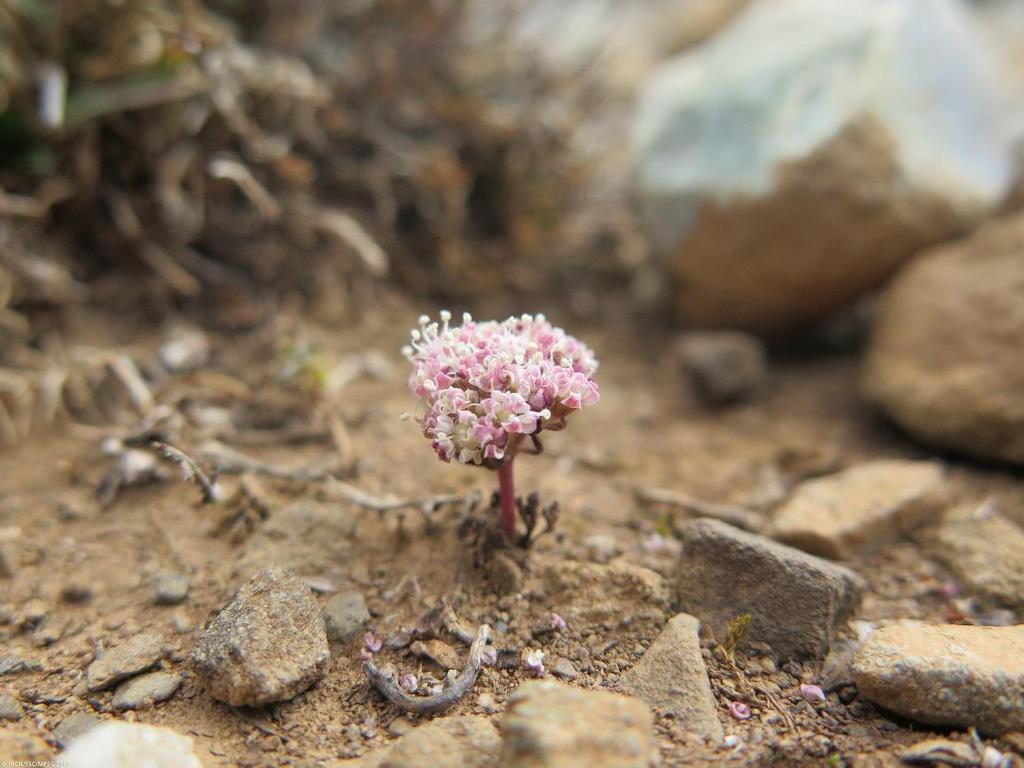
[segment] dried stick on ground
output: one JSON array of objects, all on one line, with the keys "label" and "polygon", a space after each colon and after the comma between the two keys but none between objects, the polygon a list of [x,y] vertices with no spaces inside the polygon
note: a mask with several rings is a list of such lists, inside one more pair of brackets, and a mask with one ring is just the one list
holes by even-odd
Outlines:
[{"label": "dried stick on ground", "polygon": [[332,473],[338,471],[337,467],[324,468],[312,466],[308,467],[290,468],[253,458],[215,442],[208,442],[201,446],[198,450],[203,459],[216,467],[220,473],[232,475],[249,472],[276,478],[304,482],[314,482],[329,479]]},{"label": "dried stick on ground", "polygon": [[682,509],[698,516],[714,518],[751,532],[760,532],[764,525],[762,518],[750,510],[740,507],[702,500],[685,493],[667,489],[641,487],[637,487],[634,492],[638,500],[650,504],[661,504]]},{"label": "dried stick on ground", "polygon": [[474,686],[483,663],[483,654],[490,636],[490,627],[482,624],[478,629],[470,648],[466,667],[450,686],[437,695],[422,697],[410,694],[401,687],[393,671],[379,669],[371,659],[364,662],[364,669],[373,687],[387,699],[402,710],[417,714],[431,714],[443,711],[458,703]]},{"label": "dried stick on ground", "polygon": [[162,457],[179,465],[185,479],[195,482],[201,489],[203,503],[212,503],[220,500],[221,496],[220,489],[215,480],[207,476],[194,460],[182,451],[168,444],[154,440],[150,444]]},{"label": "dried stick on ground", "polygon": [[417,499],[401,499],[393,496],[381,497],[375,496],[349,484],[330,477],[328,481],[327,488],[345,500],[357,505],[380,512],[384,512],[406,508],[417,508],[427,514],[446,504],[454,504],[464,501],[465,497],[452,494],[447,494]]}]

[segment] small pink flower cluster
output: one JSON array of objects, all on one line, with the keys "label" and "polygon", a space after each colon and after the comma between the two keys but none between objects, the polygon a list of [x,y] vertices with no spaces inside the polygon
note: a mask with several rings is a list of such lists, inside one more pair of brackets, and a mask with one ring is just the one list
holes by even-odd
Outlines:
[{"label": "small pink flower cluster", "polygon": [[599,364],[588,347],[559,328],[552,326],[543,315],[524,315],[503,321],[474,322],[467,312],[460,326],[450,327],[451,313],[442,311],[440,325],[422,315],[419,329],[412,331],[412,343],[402,351],[414,366],[409,382],[410,390],[426,404],[426,414],[419,420],[428,439],[442,460],[493,466],[512,459],[521,437],[547,429],[561,429],[567,413],[598,403],[600,394],[593,377]]}]

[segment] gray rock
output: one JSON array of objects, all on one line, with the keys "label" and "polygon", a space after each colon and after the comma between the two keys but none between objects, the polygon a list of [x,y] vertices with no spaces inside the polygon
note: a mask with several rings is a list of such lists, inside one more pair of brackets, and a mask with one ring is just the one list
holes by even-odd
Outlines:
[{"label": "gray rock", "polygon": [[19,700],[8,694],[0,694],[0,721],[16,721],[21,719],[24,715],[24,710]]},{"label": "gray rock", "polygon": [[657,748],[653,727],[653,716],[649,708],[640,700],[601,690],[584,690],[553,681],[526,681],[510,696],[500,727],[503,739],[500,765],[504,768],[521,768],[586,766],[590,768],[647,768]]},{"label": "gray rock", "polygon": [[881,628],[867,638],[854,660],[853,675],[861,696],[891,711],[925,724],[963,728],[975,727],[983,733],[996,735],[1024,728],[1024,626],[988,627],[957,625],[930,626],[907,623]]},{"label": "gray rock", "polygon": [[667,62],[651,76],[637,113],[632,154],[638,197],[648,237],[678,278],[678,305],[684,318],[700,325],[768,332],[782,331],[828,315],[872,288],[923,246],[946,239],[999,204],[1014,175],[1012,148],[995,92],[999,86],[989,46],[956,0],[863,0],[841,3],[830,0],[791,0],[783,3],[756,3],[707,44]]},{"label": "gray rock", "polygon": [[60,747],[67,748],[69,744],[90,730],[101,724],[100,720],[92,714],[83,712],[77,712],[68,716],[57,725],[53,732],[54,739]]},{"label": "gray rock", "polygon": [[988,224],[968,238],[923,254],[893,281],[880,304],[865,362],[864,391],[895,422],[922,442],[985,458],[1024,464],[1024,366],[1019,365],[1024,344],[1024,223],[1024,213]]},{"label": "gray rock", "polygon": [[40,662],[28,660],[16,655],[0,656],[0,676],[28,671],[37,671],[43,668]]},{"label": "gray rock", "polygon": [[154,603],[158,605],[175,605],[184,601],[188,595],[190,584],[187,575],[179,571],[163,569],[153,574],[151,582]]},{"label": "gray rock", "polygon": [[836,631],[858,606],[863,587],[863,580],[851,570],[793,548],[735,528],[715,520],[702,519],[686,522],[681,531],[683,547],[676,584],[679,607],[709,625],[718,639],[723,640],[731,622],[745,613],[752,618],[746,639],[768,643],[781,658],[806,657],[823,658],[827,653]]},{"label": "gray rock", "polygon": [[694,616],[679,614],[672,618],[635,666],[621,677],[623,690],[641,699],[656,710],[673,714],[682,727],[706,738],[719,742],[724,736],[700,647],[699,636],[699,622]]},{"label": "gray rock", "polygon": [[170,699],[178,689],[182,681],[181,676],[177,673],[160,671],[145,674],[122,683],[115,692],[112,703],[115,710],[132,710],[145,708]]},{"label": "gray rock", "polygon": [[462,768],[497,768],[501,741],[496,728],[486,716],[456,716],[436,719],[413,729],[404,735],[387,751],[380,764],[380,768],[422,768],[426,766],[458,766]]},{"label": "gray rock", "polygon": [[947,500],[943,467],[937,462],[893,460],[880,460],[854,466],[835,474],[806,481],[798,486],[775,513],[771,527],[771,535],[811,553],[832,558],[848,558],[858,553],[873,550],[940,512]]},{"label": "gray rock", "polygon": [[325,674],[330,655],[323,615],[310,590],[292,571],[277,566],[258,572],[218,614],[199,638],[191,656],[196,671],[214,697],[234,706],[258,706],[291,698],[315,684]]},{"label": "gray rock", "polygon": [[571,660],[564,657],[557,657],[551,665],[551,671],[555,676],[563,679],[569,681],[575,680],[578,676],[578,670]]},{"label": "gray rock", "polygon": [[948,566],[962,583],[984,603],[1024,613],[1024,529],[999,515],[996,505],[987,504],[967,504],[952,510],[934,534],[933,552],[936,558]]},{"label": "gray rock", "polygon": [[761,341],[745,333],[730,331],[689,332],[679,342],[677,351],[681,366],[700,396],[711,405],[722,405],[739,402],[750,399],[764,382],[767,373],[765,348]]},{"label": "gray rock", "polygon": [[358,591],[345,591],[337,594],[328,599],[323,608],[323,614],[329,639],[333,642],[344,644],[348,644],[354,641],[360,634],[370,618],[364,596]]},{"label": "gray rock", "polygon": [[101,652],[100,656],[91,663],[87,670],[86,679],[88,690],[94,692],[104,689],[154,666],[160,661],[163,655],[163,644],[161,638],[155,634],[144,633],[135,636],[119,645]]}]

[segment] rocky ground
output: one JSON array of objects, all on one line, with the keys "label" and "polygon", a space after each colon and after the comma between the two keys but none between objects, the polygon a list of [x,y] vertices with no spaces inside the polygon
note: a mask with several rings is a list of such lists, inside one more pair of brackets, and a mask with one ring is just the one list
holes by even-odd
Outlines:
[{"label": "rocky ground", "polygon": [[[213,337],[207,362],[192,371],[165,356],[163,376],[153,375],[158,341],[108,323],[103,341],[140,359],[152,401],[135,391],[138,415],[117,428],[68,426],[0,456],[0,638],[1,757],[50,760],[63,753],[76,766],[108,765],[116,749],[164,750],[170,766],[510,766],[781,765],[884,766],[913,758],[924,764],[1019,766],[1024,745],[1024,600],[1024,487],[1018,471],[925,451],[885,423],[859,394],[859,354],[779,355],[746,382],[716,382],[712,354],[681,354],[701,387],[693,389],[670,354],[672,339],[660,334],[569,328],[599,352],[602,402],[546,441],[544,455],[519,460],[519,489],[560,504],[557,527],[527,550],[494,548],[486,535],[491,473],[439,463],[404,412],[412,407],[399,350],[418,311],[404,305],[368,321],[360,333],[307,330],[322,355],[350,373],[330,404],[332,430],[301,432],[295,394],[283,399],[262,341]],[[418,698],[459,688],[480,661],[479,677],[453,707],[437,715],[405,714],[370,685],[363,661],[399,672],[397,687]],[[138,425],[221,473],[209,489],[180,480],[174,460],[156,456]],[[496,650],[466,647],[486,623]],[[98,727],[111,722],[160,726],[168,731]],[[705,405],[716,393],[747,400],[727,406]]]}]

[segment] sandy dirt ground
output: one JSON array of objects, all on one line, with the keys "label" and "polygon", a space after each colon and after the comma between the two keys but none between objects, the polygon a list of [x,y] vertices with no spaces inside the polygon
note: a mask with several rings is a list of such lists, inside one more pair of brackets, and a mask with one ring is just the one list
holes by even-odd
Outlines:
[{"label": "sandy dirt ground", "polygon": [[[380,513],[345,501],[323,480],[277,479],[258,472],[223,477],[230,501],[202,505],[198,488],[177,478],[124,489],[106,506],[96,494],[113,463],[99,448],[105,436],[130,432],[132,418],[117,426],[64,425],[0,456],[0,527],[14,575],[0,581],[0,655],[17,656],[26,665],[0,676],[0,687],[22,701],[26,717],[3,725],[5,750],[30,737],[43,758],[56,756],[54,729],[75,713],[165,725],[192,736],[208,766],[336,766],[389,745],[407,727],[406,718],[368,686],[353,647],[334,645],[328,673],[315,687],[289,701],[259,709],[236,709],[214,700],[191,673],[187,657],[204,626],[249,576],[266,565],[289,564],[310,581],[322,603],[336,590],[357,589],[366,596],[373,628],[383,634],[411,623],[446,596],[466,625],[491,624],[502,648],[537,648],[572,661],[579,673],[572,685],[614,689],[672,612],[651,613],[622,595],[560,595],[542,583],[543,564],[565,560],[626,562],[672,576],[673,550],[652,545],[652,533],[670,534],[687,512],[638,500],[637,488],[668,488],[707,500],[757,508],[797,478],[874,458],[931,456],[878,419],[857,396],[858,361],[855,353],[774,359],[767,389],[750,404],[710,411],[693,398],[667,353],[668,335],[568,328],[598,351],[603,400],[546,441],[544,454],[517,461],[518,487],[561,505],[558,529],[498,568],[459,532],[467,506],[455,503],[426,516],[416,509]],[[324,356],[335,361],[376,349],[390,366],[352,382],[315,411],[331,410],[351,440],[344,457],[328,435],[297,443],[251,440],[231,447],[281,468],[333,466],[346,482],[376,496],[490,495],[496,481],[491,472],[438,462],[413,422],[401,418],[414,405],[405,384],[406,364],[398,352],[419,311],[402,305],[358,332],[303,329]],[[817,708],[800,699],[798,685],[824,679],[820,662],[775,664],[750,649],[736,652],[736,666],[745,676],[778,686],[774,705],[763,701],[743,723],[730,718],[724,694],[737,673],[706,639],[705,656],[726,734],[738,736],[735,747],[705,744],[668,717],[656,722],[663,765],[897,765],[899,750],[930,733],[858,699],[853,688],[837,686]],[[194,414],[207,405],[303,420],[302,395],[270,384],[277,362],[263,337],[213,337],[213,357],[202,371],[171,378],[155,391],[158,400]],[[950,576],[909,538],[850,563],[870,584],[857,619],[916,618],[946,622],[957,610],[941,588]],[[156,632],[165,640],[164,668],[184,673],[185,682],[170,700],[140,711],[114,712],[110,692],[86,693],[82,674],[97,652],[142,631]],[[945,457],[953,496],[970,499],[996,495],[1009,516],[1024,524],[1024,482],[1006,470]],[[485,714],[498,719],[507,696],[526,676],[524,669],[486,669],[472,692],[447,715]],[[150,578],[160,568],[186,573],[191,583],[187,599],[177,606],[154,605]],[[139,358],[153,357],[157,340],[114,325],[107,340],[131,347]],[[578,616],[562,634],[536,632],[553,610]],[[444,676],[424,659],[393,657],[411,671]],[[201,429],[183,429],[178,447],[195,450]],[[593,599],[593,612],[573,602]]]}]

